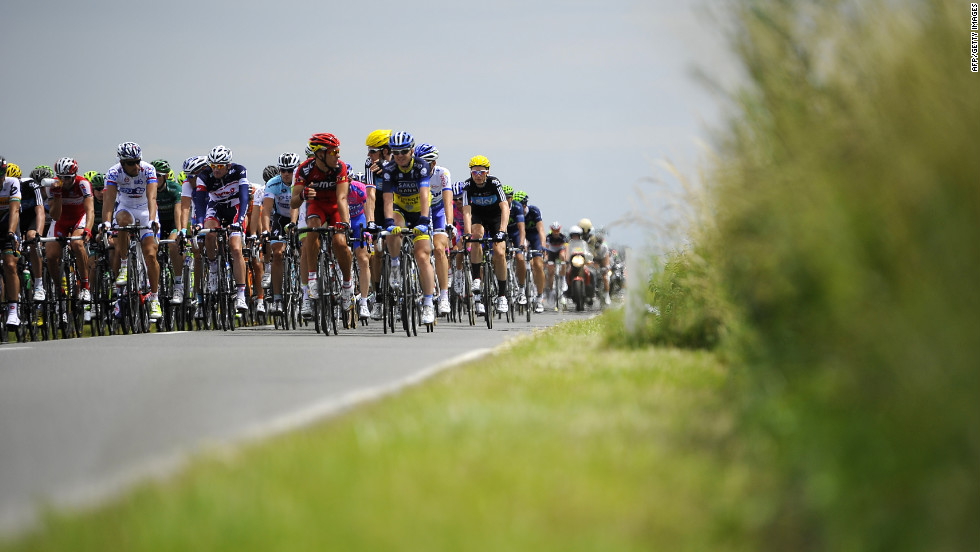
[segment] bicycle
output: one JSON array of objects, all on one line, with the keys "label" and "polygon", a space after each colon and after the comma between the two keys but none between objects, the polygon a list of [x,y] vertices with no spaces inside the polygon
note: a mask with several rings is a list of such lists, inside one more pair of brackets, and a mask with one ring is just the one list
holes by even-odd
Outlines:
[{"label": "bicycle", "polygon": [[110,255],[110,251],[114,249],[109,240],[108,232],[100,232],[92,244],[92,254],[90,258],[94,260],[94,266],[92,284],[91,324],[93,335],[112,335],[119,331],[119,322],[113,315],[113,291],[114,287]]},{"label": "bicycle", "polygon": [[128,273],[126,282],[119,294],[118,303],[123,333],[150,333],[150,327],[148,297],[150,290],[150,282],[139,236],[140,232],[151,227],[137,224],[114,227],[117,232],[127,231],[130,239],[127,248],[127,269]]},{"label": "bicycle", "polygon": [[298,242],[297,234],[295,229],[291,229],[284,239],[282,285],[281,289],[282,299],[282,311],[274,318],[282,329],[296,329],[298,324],[302,323],[300,313],[302,298],[301,294],[300,265]]},{"label": "bicycle", "polygon": [[39,341],[38,314],[33,295],[36,282],[30,269],[30,260],[38,253],[39,245],[39,235],[32,239],[23,241],[21,249],[22,251],[17,264],[20,281],[20,312],[21,324],[18,330],[18,338],[20,342],[33,341]]},{"label": "bicycle", "polygon": [[[491,236],[485,236],[480,239],[472,239],[467,236],[464,241],[468,244],[475,243],[481,245],[482,255],[481,267],[483,276],[481,286],[482,299],[484,303],[484,316],[488,329],[492,329],[494,307],[493,302],[497,295],[498,288],[492,263],[493,249],[493,243],[501,240],[496,240]],[[472,295],[472,285],[470,284],[470,294]]]},{"label": "bicycle", "polygon": [[[229,231],[225,228],[201,229],[198,233],[202,238],[211,232],[217,237],[215,268],[211,268],[212,262],[205,257],[204,268],[204,280],[206,284],[204,294],[205,324],[212,329],[220,328],[224,331],[234,331],[236,327],[236,290],[230,263]],[[211,281],[216,279],[216,287],[212,290]],[[217,271],[212,278],[212,269]]]},{"label": "bicycle", "polygon": [[157,330],[172,331],[177,327],[176,317],[178,308],[172,302],[174,292],[175,280],[174,268],[170,259],[169,245],[178,243],[176,239],[160,239],[157,255],[160,271],[158,289],[159,300],[162,306],[163,317],[157,321]]},{"label": "bicycle", "polygon": [[333,253],[333,236],[339,232],[347,232],[342,228],[331,226],[323,226],[315,228],[308,227],[300,230],[298,234],[315,233],[319,235],[319,248],[316,265],[317,279],[317,290],[312,302],[314,327],[317,332],[322,332],[326,337],[332,331],[334,335],[338,335],[337,320],[341,318],[340,293],[340,269]]},{"label": "bicycle", "polygon": [[82,336],[84,324],[84,303],[77,297],[80,287],[80,279],[77,269],[75,256],[71,246],[71,242],[83,240],[82,236],[64,237],[44,237],[39,239],[43,243],[56,242],[61,244],[61,255],[59,261],[61,276],[61,286],[51,286],[58,291],[47,299],[55,305],[55,312],[51,312],[52,316],[51,320],[58,320],[58,329],[62,339]]}]

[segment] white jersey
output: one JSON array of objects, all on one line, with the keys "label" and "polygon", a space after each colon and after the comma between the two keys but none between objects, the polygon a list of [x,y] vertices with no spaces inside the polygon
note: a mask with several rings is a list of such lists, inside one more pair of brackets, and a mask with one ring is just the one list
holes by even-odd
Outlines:
[{"label": "white jersey", "polygon": [[430,206],[435,207],[443,204],[443,190],[452,190],[452,183],[449,170],[443,167],[437,165],[433,170],[430,180],[430,189],[431,197]]},{"label": "white jersey", "polygon": [[[18,202],[18,212],[19,210],[19,203],[22,199],[21,188],[21,183],[20,179],[12,177],[4,177],[3,185],[0,188],[0,219],[5,218],[11,210],[11,204],[14,200]],[[0,232],[6,232],[7,228],[2,228]],[[20,229],[11,229],[16,233]]]},{"label": "white jersey", "polygon": [[132,177],[125,173],[121,164],[117,163],[108,170],[105,177],[105,187],[113,186],[117,188],[116,202],[120,205],[128,208],[139,209],[149,207],[146,193],[150,186],[157,187],[157,181],[155,168],[145,161],[141,161],[138,176]]}]

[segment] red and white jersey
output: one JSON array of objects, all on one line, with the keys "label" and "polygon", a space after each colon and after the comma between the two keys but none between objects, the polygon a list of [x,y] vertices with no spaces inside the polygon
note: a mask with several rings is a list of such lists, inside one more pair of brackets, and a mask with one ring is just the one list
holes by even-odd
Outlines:
[{"label": "red and white jersey", "polygon": [[134,178],[127,175],[119,163],[111,167],[105,175],[105,187],[113,186],[117,188],[116,201],[122,206],[129,208],[145,208],[148,204],[146,192],[151,186],[155,188],[157,184],[156,172],[154,167],[149,163],[141,161],[139,172]]},{"label": "red and white jersey", "polygon": [[77,220],[86,215],[84,204],[85,198],[92,197],[91,185],[89,181],[81,176],[76,175],[72,186],[63,186],[61,190],[62,206],[61,218],[58,220],[67,221],[72,221]]}]

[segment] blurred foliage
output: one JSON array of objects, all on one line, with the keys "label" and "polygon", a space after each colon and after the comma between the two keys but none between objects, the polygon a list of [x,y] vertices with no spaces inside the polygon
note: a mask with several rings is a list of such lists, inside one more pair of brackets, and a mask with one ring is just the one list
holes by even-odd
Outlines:
[{"label": "blurred foliage", "polygon": [[[708,182],[713,222],[689,252],[671,255],[650,282],[650,302],[661,314],[647,316],[633,339],[682,346],[711,346],[719,336],[736,369],[732,392],[741,410],[744,454],[766,468],[750,498],[758,550],[976,550],[980,544],[980,323],[980,247],[980,81],[969,71],[969,4],[961,2],[797,2],[786,0],[743,0],[732,4],[737,23],[731,38],[748,80],[734,97],[734,109]],[[714,335],[690,328],[725,330]]]}]

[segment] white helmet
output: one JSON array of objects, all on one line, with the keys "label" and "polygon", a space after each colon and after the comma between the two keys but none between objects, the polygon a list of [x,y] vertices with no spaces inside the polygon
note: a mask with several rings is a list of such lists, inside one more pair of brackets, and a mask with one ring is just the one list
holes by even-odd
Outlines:
[{"label": "white helmet", "polygon": [[287,152],[280,155],[278,161],[278,170],[294,170],[300,163],[300,157],[296,154],[291,152]]},{"label": "white helmet", "polygon": [[210,164],[229,164],[232,160],[232,151],[222,145],[218,145],[210,151],[207,157],[207,162]]},{"label": "white helmet", "polygon": [[583,234],[583,231],[581,227],[577,225],[571,227],[569,231],[569,235],[579,234]]}]

